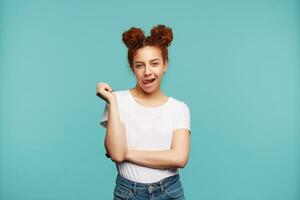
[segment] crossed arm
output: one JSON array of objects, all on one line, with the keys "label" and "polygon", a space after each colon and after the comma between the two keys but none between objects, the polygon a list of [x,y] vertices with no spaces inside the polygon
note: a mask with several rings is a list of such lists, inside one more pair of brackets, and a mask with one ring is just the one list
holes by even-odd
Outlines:
[{"label": "crossed arm", "polygon": [[105,141],[106,156],[111,158],[114,162],[121,162],[126,161],[130,162],[147,167],[164,169],[165,168],[183,168],[186,164],[188,160],[189,156],[190,142],[190,134],[189,130],[185,129],[177,129],[173,131],[173,135],[171,144],[171,148],[168,150],[152,151],[148,151],[132,149],[128,149],[126,138],[126,132],[124,124],[120,120],[119,114],[116,101],[112,99],[112,102],[108,104],[108,109],[109,113],[106,132]]},{"label": "crossed arm", "polygon": [[[123,161],[128,161],[140,165],[152,168],[164,169],[167,168],[181,168],[185,167],[186,163],[187,163],[189,158],[190,140],[190,135],[189,130],[185,129],[177,129],[173,131],[173,134],[171,147],[169,150],[149,151],[141,150],[129,149],[128,148]],[[117,162],[122,162],[121,160]]]}]

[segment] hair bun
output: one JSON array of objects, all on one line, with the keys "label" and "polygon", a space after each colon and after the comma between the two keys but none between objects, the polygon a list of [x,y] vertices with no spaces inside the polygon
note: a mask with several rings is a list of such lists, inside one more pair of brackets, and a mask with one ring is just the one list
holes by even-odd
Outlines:
[{"label": "hair bun", "polygon": [[159,45],[162,45],[167,47],[170,46],[172,39],[173,41],[173,36],[172,29],[168,27],[164,26],[166,25],[159,24],[151,29],[151,36],[153,39],[154,40],[158,41]]},{"label": "hair bun", "polygon": [[122,35],[122,41],[124,42],[127,47],[127,48],[132,49],[139,45],[138,44],[144,40],[145,36],[143,30],[139,28],[133,27],[132,27],[127,31],[125,31]]}]

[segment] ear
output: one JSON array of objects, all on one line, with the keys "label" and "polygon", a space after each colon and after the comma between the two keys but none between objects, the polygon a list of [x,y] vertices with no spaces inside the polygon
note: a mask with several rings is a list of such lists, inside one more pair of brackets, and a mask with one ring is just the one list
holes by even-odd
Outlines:
[{"label": "ear", "polygon": [[167,71],[168,63],[167,61],[166,61],[163,66],[163,71],[166,72]]}]

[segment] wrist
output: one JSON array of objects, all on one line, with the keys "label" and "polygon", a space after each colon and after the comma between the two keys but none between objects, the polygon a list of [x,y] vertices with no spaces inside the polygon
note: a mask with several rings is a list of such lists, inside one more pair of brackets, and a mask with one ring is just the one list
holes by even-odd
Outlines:
[{"label": "wrist", "polygon": [[111,97],[108,101],[108,105],[116,104],[117,102],[116,103],[116,98],[115,97]]}]

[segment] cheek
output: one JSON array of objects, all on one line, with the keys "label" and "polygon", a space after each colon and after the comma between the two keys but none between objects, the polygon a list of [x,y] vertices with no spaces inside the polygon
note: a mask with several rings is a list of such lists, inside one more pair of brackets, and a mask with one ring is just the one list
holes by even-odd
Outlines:
[{"label": "cheek", "polygon": [[158,74],[159,77],[162,78],[164,74],[163,70],[162,72],[161,70]]},{"label": "cheek", "polygon": [[137,80],[141,80],[143,76],[141,74],[137,73],[135,73],[135,77]]}]

